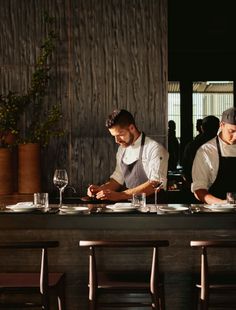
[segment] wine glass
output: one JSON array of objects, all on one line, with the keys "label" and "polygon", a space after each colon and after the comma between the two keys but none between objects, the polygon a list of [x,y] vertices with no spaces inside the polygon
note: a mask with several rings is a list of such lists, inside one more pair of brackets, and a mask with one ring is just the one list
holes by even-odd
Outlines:
[{"label": "wine glass", "polygon": [[65,188],[68,184],[68,178],[67,171],[64,169],[56,169],[54,173],[53,181],[54,185],[56,185],[58,187],[60,195],[60,199],[59,206],[60,208],[62,205],[62,194]]},{"label": "wine glass", "polygon": [[156,211],[158,211],[157,202],[157,194],[159,191],[163,186],[163,181],[161,178],[159,181],[155,180],[149,180],[149,181],[154,189],[155,197],[155,207]]}]

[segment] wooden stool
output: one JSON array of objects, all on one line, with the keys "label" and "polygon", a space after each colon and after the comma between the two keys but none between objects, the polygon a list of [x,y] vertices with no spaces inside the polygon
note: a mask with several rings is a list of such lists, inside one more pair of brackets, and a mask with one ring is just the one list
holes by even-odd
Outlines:
[{"label": "wooden stool", "polygon": [[[33,242],[0,242],[0,249],[9,249],[14,251],[13,255],[17,255],[17,250],[31,251],[30,255],[35,254],[33,252],[35,248],[41,250],[41,258],[40,272],[35,273],[29,272],[0,273],[0,293],[3,294],[39,294],[41,298],[39,302],[36,302],[29,300],[17,303],[12,301],[0,303],[0,308],[6,309],[11,308],[17,309],[20,308],[32,308],[39,307],[45,310],[50,310],[50,301],[49,297],[53,291],[57,295],[58,309],[61,310],[65,310],[65,296],[64,292],[65,286],[65,274],[61,273],[48,273],[48,248],[58,247],[59,242],[55,241],[35,241]],[[14,301],[14,298],[10,298]]]},{"label": "wooden stool", "polygon": [[[150,293],[153,302],[149,304],[154,309],[163,310],[165,309],[164,288],[163,280],[159,271],[158,260],[158,247],[165,247],[169,246],[169,242],[166,240],[152,241],[118,241],[102,240],[100,241],[80,241],[79,246],[90,247],[89,262],[89,309],[91,310],[98,309],[98,306],[108,306],[108,303],[100,303],[98,300],[98,296],[101,292],[105,293],[109,292],[116,293]],[[121,271],[117,272],[98,272],[97,270],[95,252],[95,248],[103,248],[101,247],[122,248],[153,248],[151,271],[150,271],[144,275],[137,271],[133,272],[125,271],[123,274]],[[127,302],[122,302],[109,303],[110,306],[134,307],[147,306],[147,304],[125,301]]]},{"label": "wooden stool", "polygon": [[[196,287],[198,291],[198,295],[196,309],[200,301],[200,310],[206,310],[210,308],[208,307],[213,306],[213,303],[214,302],[210,302],[210,295],[222,293],[228,294],[231,293],[236,293],[236,279],[234,274],[232,282],[232,278],[228,275],[224,274],[218,275],[216,273],[210,276],[209,272],[208,257],[208,248],[236,248],[236,241],[232,241],[228,240],[227,241],[221,240],[206,240],[204,241],[191,241],[190,243],[191,247],[201,247],[202,251],[201,252],[201,271],[200,284],[196,282]],[[236,308],[235,299],[234,302],[229,299],[225,302],[221,300],[214,305],[218,305],[218,307],[222,307],[224,310],[228,306]]]}]

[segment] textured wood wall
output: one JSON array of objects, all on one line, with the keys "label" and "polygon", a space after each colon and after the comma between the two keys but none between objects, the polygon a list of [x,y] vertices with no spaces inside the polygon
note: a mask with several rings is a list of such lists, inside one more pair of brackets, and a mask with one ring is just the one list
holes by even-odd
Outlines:
[{"label": "textured wood wall", "polygon": [[104,126],[107,115],[116,107],[128,109],[135,115],[139,128],[165,145],[167,138],[167,0],[17,0],[0,0],[0,31],[1,35],[0,46],[0,93],[5,94],[8,90],[24,92],[29,84],[38,52],[45,33],[43,20],[44,10],[48,11],[50,15],[56,17],[57,27],[60,37],[53,63],[53,74],[54,78],[50,83],[48,98],[44,100],[48,104],[55,102],[61,102],[63,111],[63,126],[67,132],[64,138],[53,140],[47,148],[43,150],[43,176],[45,190],[53,191],[52,177],[55,167],[64,167],[69,171],[70,184],[76,187],[80,195],[84,194],[86,186],[91,182],[98,183],[107,179],[114,168],[115,162],[115,154],[117,147]]}]

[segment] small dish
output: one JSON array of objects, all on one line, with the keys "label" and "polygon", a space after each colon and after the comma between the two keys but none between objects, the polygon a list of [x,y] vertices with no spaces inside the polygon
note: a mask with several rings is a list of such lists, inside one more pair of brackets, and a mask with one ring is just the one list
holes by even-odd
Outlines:
[{"label": "small dish", "polygon": [[190,210],[186,207],[176,206],[160,206],[158,209],[163,212],[173,213],[177,213],[186,211]]},{"label": "small dish", "polygon": [[205,205],[204,208],[208,209],[214,212],[233,212],[231,211],[235,210],[235,205],[233,204],[215,204],[211,205]]},{"label": "small dish", "polygon": [[88,207],[82,206],[63,206],[59,208],[60,212],[70,214],[83,212],[88,211]]},{"label": "small dish", "polygon": [[113,205],[107,205],[106,208],[110,209],[115,212],[128,212],[132,211],[137,210],[137,207],[134,206],[130,203],[116,203]]},{"label": "small dish", "polygon": [[8,209],[15,212],[29,212],[34,211],[40,209],[34,205],[33,202],[21,202],[19,203],[18,203],[14,205],[10,205],[6,206],[6,209]]},{"label": "small dish", "polygon": [[121,203],[123,202],[117,202],[119,203],[116,203],[112,206],[116,207],[121,208],[129,208],[129,207],[133,208],[134,207],[131,202],[127,202]]}]

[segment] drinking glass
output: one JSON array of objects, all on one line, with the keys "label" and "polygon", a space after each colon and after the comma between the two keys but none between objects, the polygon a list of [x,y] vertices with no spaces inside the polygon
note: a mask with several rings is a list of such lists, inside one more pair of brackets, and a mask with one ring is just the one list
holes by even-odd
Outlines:
[{"label": "drinking glass", "polygon": [[148,212],[148,209],[146,205],[146,194],[144,193],[135,193],[137,194],[133,194],[132,201],[132,205],[137,208],[144,212]]},{"label": "drinking glass", "polygon": [[157,194],[159,190],[163,187],[163,180],[158,181],[156,180],[149,180],[149,181],[154,189],[155,197],[155,207],[156,211],[158,211],[157,202]]},{"label": "drinking glass", "polygon": [[47,210],[48,212],[49,204],[48,193],[34,193],[34,205],[38,208],[46,212]]},{"label": "drinking glass", "polygon": [[60,195],[60,200],[59,205],[61,208],[62,204],[62,194],[65,188],[68,184],[68,178],[67,171],[64,169],[56,169],[54,173],[53,181],[54,185],[56,185],[58,187]]}]

